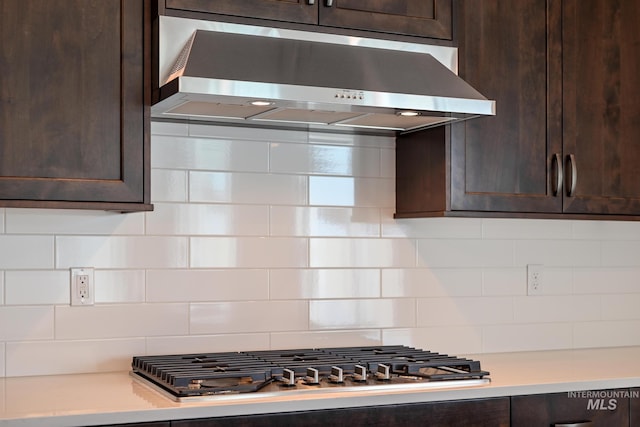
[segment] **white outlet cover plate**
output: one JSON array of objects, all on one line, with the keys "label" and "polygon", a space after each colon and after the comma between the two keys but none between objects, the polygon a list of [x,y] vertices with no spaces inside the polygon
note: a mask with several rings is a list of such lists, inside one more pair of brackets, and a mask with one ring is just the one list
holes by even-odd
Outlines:
[{"label": "white outlet cover plate", "polygon": [[[89,267],[83,268],[71,268],[70,283],[70,301],[72,306],[90,306],[94,305],[95,286],[94,285],[94,269]],[[81,298],[79,289],[78,288],[78,276],[82,275],[88,275],[88,286],[86,299]]]}]

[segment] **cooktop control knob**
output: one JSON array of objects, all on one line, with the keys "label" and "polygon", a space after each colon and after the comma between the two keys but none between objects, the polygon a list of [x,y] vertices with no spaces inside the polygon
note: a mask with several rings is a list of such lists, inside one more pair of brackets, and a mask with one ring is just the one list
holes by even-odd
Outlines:
[{"label": "cooktop control knob", "polygon": [[292,370],[284,368],[283,371],[282,379],[281,380],[283,384],[280,385],[287,387],[292,387],[296,385],[295,378],[295,372]]},{"label": "cooktop control knob", "polygon": [[377,379],[382,380],[389,380],[391,379],[390,370],[390,366],[388,365],[382,364],[378,364],[378,368],[376,373],[375,375]]},{"label": "cooktop control knob", "polygon": [[343,369],[339,367],[335,366],[331,366],[331,373],[328,378],[331,382],[336,383],[343,383],[344,381],[343,373]]},{"label": "cooktop control knob", "polygon": [[307,371],[305,379],[305,383],[309,385],[315,385],[319,384],[319,373],[318,369],[312,368],[307,368]]},{"label": "cooktop control knob", "polygon": [[355,371],[353,375],[353,380],[357,382],[363,382],[367,381],[367,368],[361,365],[355,365]]}]

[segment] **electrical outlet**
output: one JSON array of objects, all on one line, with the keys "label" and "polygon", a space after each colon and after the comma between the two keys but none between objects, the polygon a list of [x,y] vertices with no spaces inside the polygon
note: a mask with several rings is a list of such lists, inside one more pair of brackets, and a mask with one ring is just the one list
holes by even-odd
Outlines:
[{"label": "electrical outlet", "polygon": [[531,264],[527,266],[527,295],[541,295],[543,288],[543,265],[537,264]]},{"label": "electrical outlet", "polygon": [[71,306],[89,306],[94,305],[94,268],[71,268]]}]

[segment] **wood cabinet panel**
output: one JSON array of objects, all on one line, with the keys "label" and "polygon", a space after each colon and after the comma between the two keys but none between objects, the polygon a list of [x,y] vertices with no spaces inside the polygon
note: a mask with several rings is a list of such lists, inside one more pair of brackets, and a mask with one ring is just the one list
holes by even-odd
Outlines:
[{"label": "wood cabinet panel", "polygon": [[[585,2],[577,0],[526,0],[515,2],[503,0],[460,0],[458,11],[460,75],[487,97],[497,101],[497,115],[451,125],[449,147],[445,135],[445,150],[418,147],[419,135],[398,138],[398,164],[397,217],[448,215],[453,216],[525,216],[551,218],[640,219],[640,145],[635,142],[640,136],[640,87],[636,83],[640,65],[640,34],[634,28],[640,20],[640,3],[627,0]],[[418,169],[434,163],[437,154],[448,169],[437,168],[432,172]],[[426,131],[422,137],[425,143],[434,144],[434,131]],[[429,185],[441,185],[440,189],[424,188]],[[414,184],[406,177],[418,177]]]},{"label": "wood cabinet panel", "polygon": [[555,194],[548,172],[551,168],[554,153],[561,153],[560,119],[561,115],[559,99],[561,64],[556,60],[560,47],[560,39],[553,22],[549,22],[544,0],[526,0],[515,2],[494,0],[462,2],[460,33],[460,76],[489,98],[497,100],[497,116],[475,119],[452,126],[451,137],[451,210],[463,210],[532,212],[562,212],[561,194]]},{"label": "wood cabinet panel", "polygon": [[565,211],[573,213],[640,214],[640,145],[636,142],[640,136],[640,87],[637,83],[637,77],[640,73],[640,32],[636,31],[640,19],[640,2],[628,0],[606,0],[586,2],[575,0],[564,0],[563,5],[563,41],[564,133],[563,138],[565,156],[574,155],[577,178],[574,194],[565,198]]},{"label": "wood cabinet panel", "polygon": [[314,3],[309,5],[309,0],[245,0],[241,1],[233,0],[220,0],[213,2],[209,0],[165,0],[165,7],[169,9],[218,14],[281,21],[311,24],[318,24],[318,6]]},{"label": "wood cabinet panel", "polygon": [[[576,397],[568,393],[556,393],[537,395],[515,396],[511,397],[511,426],[532,426],[553,425],[562,423],[566,424],[591,421],[590,426],[594,427],[629,426],[629,397],[616,398],[612,397],[595,398]],[[608,392],[614,393],[615,391],[603,391],[603,396],[609,396]]]},{"label": "wood cabinet panel", "polygon": [[343,29],[358,30],[448,40],[452,40],[452,0],[334,0],[330,2],[325,0],[247,0],[240,2],[232,0],[222,0],[214,2],[207,0],[163,0],[166,10],[196,12],[215,14],[220,18],[224,15],[292,23],[309,24],[321,27],[333,27]]},{"label": "wood cabinet panel", "polygon": [[4,72],[0,84],[0,186],[0,204],[7,206],[106,207],[105,203],[115,203],[114,209],[124,210],[149,209],[148,174],[149,119],[148,114],[149,79],[145,78],[148,71],[149,47],[145,42],[149,9],[149,1],[95,0],[52,0],[44,1],[7,0],[0,3],[0,63]]},{"label": "wood cabinet panel", "polygon": [[504,427],[509,426],[509,398],[494,398],[463,401],[439,402],[416,404],[363,407],[358,408],[300,412],[292,413],[235,417],[225,417],[208,419],[173,421],[171,427],[303,427],[346,426],[413,427],[417,425],[428,425],[432,427],[466,426],[471,427]]},{"label": "wood cabinet panel", "polygon": [[450,40],[452,39],[452,0],[333,0],[333,7],[320,7],[319,24],[327,26],[392,33]]}]

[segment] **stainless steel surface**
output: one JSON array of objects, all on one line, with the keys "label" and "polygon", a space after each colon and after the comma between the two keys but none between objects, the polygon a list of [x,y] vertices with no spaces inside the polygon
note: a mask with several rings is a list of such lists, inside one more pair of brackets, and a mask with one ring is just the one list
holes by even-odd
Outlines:
[{"label": "stainless steel surface", "polygon": [[[488,100],[455,74],[457,67],[457,50],[453,48],[241,25],[217,23],[163,16],[160,20],[160,100],[151,108],[154,117],[208,120],[260,125],[278,123],[302,125],[330,126],[335,129],[378,129],[404,132],[495,113],[495,101]],[[252,101],[265,101],[263,106],[252,105]],[[399,113],[415,113],[408,116]]]},{"label": "stainless steel surface", "polygon": [[577,167],[574,153],[567,156],[567,163],[569,163],[569,168],[571,172],[570,183],[567,190],[567,196],[574,196],[577,183]]},{"label": "stainless steel surface", "polygon": [[340,393],[346,395],[386,392],[386,393],[457,387],[465,387],[489,384],[489,372],[482,370],[479,361],[442,354],[401,345],[345,347],[183,354],[133,356],[131,376],[176,401],[182,402],[217,399],[228,396],[253,395],[261,399],[272,396],[285,399],[301,396]]},{"label": "stainless steel surface", "polygon": [[179,402],[197,402],[218,401],[225,402],[258,399],[262,401],[275,397],[290,396],[291,399],[327,395],[359,395],[364,396],[371,394],[402,392],[415,392],[433,390],[487,386],[492,382],[489,378],[471,379],[462,381],[456,380],[450,380],[431,382],[419,382],[408,380],[402,383],[386,383],[370,380],[364,384],[353,387],[335,385],[306,385],[301,381],[297,381],[295,387],[282,386],[278,383],[272,383],[255,393],[236,393],[195,396],[177,398],[160,387],[130,372],[131,377],[139,383],[158,392],[171,400]]},{"label": "stainless steel surface", "polygon": [[563,171],[561,159],[561,156],[558,152],[553,155],[552,163],[553,161],[552,167],[554,168],[555,178],[555,183],[554,187],[552,191],[553,196],[556,196],[561,193],[562,189],[563,179]]}]

